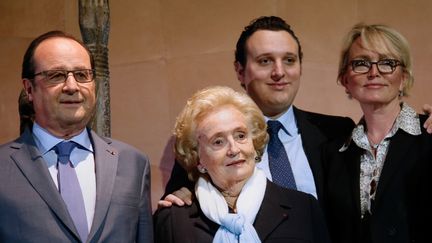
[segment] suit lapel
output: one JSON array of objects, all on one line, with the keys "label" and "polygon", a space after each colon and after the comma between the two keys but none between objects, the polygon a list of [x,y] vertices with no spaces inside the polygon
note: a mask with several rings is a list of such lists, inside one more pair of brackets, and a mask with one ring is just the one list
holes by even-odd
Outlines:
[{"label": "suit lapel", "polygon": [[317,192],[320,202],[323,197],[322,188],[324,182],[323,175],[322,165],[321,160],[321,147],[322,143],[326,141],[325,137],[315,125],[310,122],[308,118],[306,113],[300,110],[295,107],[293,107],[298,129],[301,136],[303,148],[314,176],[315,184],[317,188]]},{"label": "suit lapel", "polygon": [[91,137],[93,143],[95,154],[96,183],[96,201],[94,217],[89,237],[90,240],[101,226],[106,216],[111,200],[111,196],[113,191],[116,175],[119,156],[118,152],[116,149],[109,145],[110,142],[105,141],[98,136],[95,132],[91,131],[90,137]]},{"label": "suit lapel", "polygon": [[[360,157],[363,151],[363,150],[358,147],[351,144],[348,150],[342,153],[346,155],[348,155],[344,157],[343,164],[344,162],[347,167],[348,175],[347,174],[348,179],[350,182],[349,184],[351,188],[352,196],[352,201],[354,204],[356,208],[356,212],[360,215],[361,208],[360,203],[360,185],[359,187],[360,179]],[[355,150],[353,151],[349,151],[350,150]]]},{"label": "suit lapel", "polygon": [[[280,195],[286,195],[281,191],[273,184],[267,180],[267,185],[265,195],[261,207],[254,223],[255,228],[262,241],[265,241],[268,236],[283,222],[289,219],[289,215],[291,207],[290,203],[285,199],[287,198]],[[270,195],[278,195],[274,197],[270,197]]]},{"label": "suit lapel", "polygon": [[57,216],[75,235],[78,239],[79,236],[75,228],[74,224],[62,199],[55,185],[52,180],[45,161],[43,159],[33,139],[31,132],[27,129],[17,143],[10,145],[13,148],[18,150],[12,154],[12,158],[23,174],[35,190]]},{"label": "suit lapel", "polygon": [[392,181],[392,177],[397,171],[400,167],[405,165],[416,159],[412,157],[407,158],[407,154],[412,156],[414,147],[416,146],[416,137],[408,134],[402,131],[398,131],[395,135],[391,140],[382,171],[379,181],[376,194],[375,203],[378,204],[381,196],[385,190],[388,184]]}]

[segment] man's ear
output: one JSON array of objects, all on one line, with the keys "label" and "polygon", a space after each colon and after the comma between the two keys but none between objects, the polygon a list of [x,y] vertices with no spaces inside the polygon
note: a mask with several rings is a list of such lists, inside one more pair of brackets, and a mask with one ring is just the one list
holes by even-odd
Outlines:
[{"label": "man's ear", "polygon": [[245,88],[245,83],[244,79],[245,81],[244,74],[245,70],[243,66],[237,61],[235,61],[234,64],[235,71],[237,76],[237,78],[240,82],[242,87]]},{"label": "man's ear", "polygon": [[343,74],[340,79],[340,84],[346,88],[347,84],[347,82],[348,82],[345,74]]},{"label": "man's ear", "polygon": [[26,93],[29,101],[32,102],[33,100],[32,94],[33,92],[34,86],[32,82],[28,79],[23,79],[22,82],[23,82],[24,90]]}]

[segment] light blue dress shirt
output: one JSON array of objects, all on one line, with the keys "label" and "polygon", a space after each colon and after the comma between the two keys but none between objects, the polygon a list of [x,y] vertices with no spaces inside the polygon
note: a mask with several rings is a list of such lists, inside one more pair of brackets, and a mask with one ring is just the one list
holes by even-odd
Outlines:
[{"label": "light blue dress shirt", "polygon": [[[83,195],[89,230],[90,231],[94,215],[96,196],[96,186],[95,165],[92,145],[86,128],[81,133],[69,140],[75,142],[81,146],[73,148],[70,157],[70,162],[74,165]],[[57,144],[65,140],[54,136],[35,122],[32,130],[35,141],[38,148],[47,165],[49,171],[53,181],[58,189],[57,173],[58,175],[57,164],[57,155],[52,148]]]},{"label": "light blue dress shirt", "polygon": [[[277,119],[283,125],[283,129],[280,130],[278,134],[279,138],[284,146],[290,161],[296,183],[297,190],[310,194],[317,198],[317,194],[313,174],[303,148],[301,136],[298,131],[298,129],[292,106],[284,114]],[[268,179],[273,180],[270,172],[267,149],[266,148],[261,161],[257,165],[257,167],[263,169]],[[266,117],[266,122],[270,119]]]}]

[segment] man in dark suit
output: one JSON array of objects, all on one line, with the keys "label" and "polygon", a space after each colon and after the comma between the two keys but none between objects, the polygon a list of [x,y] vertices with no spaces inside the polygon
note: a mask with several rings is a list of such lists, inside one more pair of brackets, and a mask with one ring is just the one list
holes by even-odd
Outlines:
[{"label": "man in dark suit", "polygon": [[[354,122],[350,118],[325,115],[306,111],[297,108],[292,105],[300,85],[302,56],[302,52],[300,42],[291,28],[283,19],[273,16],[257,18],[247,26],[241,34],[237,43],[234,64],[238,79],[248,94],[257,104],[268,120],[279,120],[283,126],[278,135],[287,153],[298,190],[314,195],[322,203],[323,195],[322,191],[323,181],[323,175],[321,159],[321,145],[325,142],[341,135],[349,134],[354,126]],[[166,189],[166,195],[186,184],[186,177],[180,166],[176,163]],[[258,166],[265,170],[268,178],[272,180],[267,152],[266,150]],[[171,201],[182,206],[183,201],[170,194],[165,201],[159,201],[159,206],[170,206]],[[182,192],[189,193],[183,189],[175,193],[181,198],[186,198]],[[191,202],[187,198],[185,203]]]},{"label": "man in dark suit", "polygon": [[86,127],[94,111],[96,99],[94,75],[94,64],[91,54],[85,45],[70,35],[59,31],[54,31],[43,34],[32,41],[24,57],[22,75],[23,84],[29,100],[34,105],[35,117],[33,126],[26,129],[22,135],[14,141],[0,146],[0,242],[153,242],[150,196],[150,167],[147,157],[131,146],[115,140],[101,137]]}]

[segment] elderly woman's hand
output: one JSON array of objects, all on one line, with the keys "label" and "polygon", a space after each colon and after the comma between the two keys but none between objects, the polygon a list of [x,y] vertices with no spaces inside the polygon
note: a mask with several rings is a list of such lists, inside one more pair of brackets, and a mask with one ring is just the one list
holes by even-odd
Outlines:
[{"label": "elderly woman's hand", "polygon": [[193,196],[191,192],[188,188],[184,187],[183,187],[178,190],[168,195],[162,200],[161,199],[158,203],[158,208],[171,207],[173,203],[174,204],[178,206],[191,205],[192,203],[192,196]]}]

